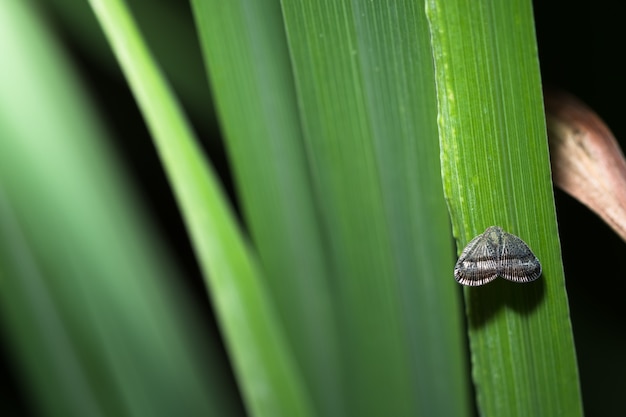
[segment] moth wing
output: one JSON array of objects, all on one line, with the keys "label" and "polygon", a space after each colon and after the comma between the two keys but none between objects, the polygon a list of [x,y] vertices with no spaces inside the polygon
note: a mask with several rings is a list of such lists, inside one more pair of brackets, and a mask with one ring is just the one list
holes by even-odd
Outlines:
[{"label": "moth wing", "polygon": [[494,280],[498,275],[498,264],[496,261],[497,254],[494,246],[490,243],[485,234],[481,234],[470,241],[462,252],[454,268],[454,274],[456,281],[463,285],[472,286],[478,286],[486,284]]},{"label": "moth wing", "polygon": [[542,270],[540,262],[528,246],[523,240],[516,236],[508,233],[504,233],[502,241],[502,250],[499,262],[500,266],[499,275],[506,279],[514,282],[523,283],[534,281],[541,275]]}]

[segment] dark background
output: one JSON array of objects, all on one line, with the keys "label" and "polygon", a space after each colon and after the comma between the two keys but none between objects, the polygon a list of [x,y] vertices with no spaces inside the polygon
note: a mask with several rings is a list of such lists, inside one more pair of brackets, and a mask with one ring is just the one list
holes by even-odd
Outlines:
[{"label": "dark background", "polygon": [[[626,275],[622,263],[626,256],[626,245],[611,229],[585,207],[557,188],[555,194],[565,273],[586,415],[591,416],[626,416],[626,358]],[[613,132],[623,150],[626,146],[626,119],[624,115],[624,96],[626,92],[626,75],[624,64],[626,33],[623,2],[601,0],[597,1],[534,1],[535,16],[541,68],[544,85],[551,85],[569,91],[581,99],[601,117]]]},{"label": "dark background", "polygon": [[[621,264],[626,257],[626,246],[605,224],[585,207],[557,189],[555,194],[564,265],[586,415],[591,416],[626,416],[626,360],[623,355],[626,351],[626,299],[626,274]],[[594,1],[534,1],[537,35],[542,75],[545,85],[561,88],[574,94],[595,110],[611,129],[622,146],[626,146],[626,120],[623,103],[626,91],[626,76],[623,63],[626,35],[624,7],[617,1],[601,0]],[[115,144],[136,181],[136,187],[143,196],[157,223],[167,236],[173,252],[191,277],[190,292],[197,294],[196,301],[204,311],[208,322],[214,323],[202,281],[174,200],[140,114],[118,69],[102,68],[102,61],[95,59],[52,7],[46,10],[45,16],[59,34],[99,106],[105,121],[119,142]],[[214,115],[209,111],[202,114],[190,109],[189,113],[200,137],[229,192],[233,198],[232,184]],[[20,391],[16,372],[0,342],[0,368],[8,384],[0,398],[3,410],[14,410],[12,415],[30,415],[27,397]],[[180,10],[180,18],[192,20],[188,3],[161,0],[160,3],[170,3]],[[133,132],[133,140],[128,140],[129,132]],[[207,110],[210,96],[207,89]]]}]

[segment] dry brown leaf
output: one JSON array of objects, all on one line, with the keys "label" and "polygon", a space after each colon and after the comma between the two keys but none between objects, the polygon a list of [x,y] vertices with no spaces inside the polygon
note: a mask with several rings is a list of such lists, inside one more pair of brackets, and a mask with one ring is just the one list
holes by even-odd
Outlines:
[{"label": "dry brown leaf", "polygon": [[556,185],[594,211],[626,241],[626,160],[612,133],[600,118],[588,107],[574,96],[561,92],[545,92],[546,114],[550,147],[553,179]]}]

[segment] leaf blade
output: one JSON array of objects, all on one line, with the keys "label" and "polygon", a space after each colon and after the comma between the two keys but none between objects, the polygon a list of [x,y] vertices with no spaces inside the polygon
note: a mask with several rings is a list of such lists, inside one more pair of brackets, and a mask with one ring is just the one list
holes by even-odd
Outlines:
[{"label": "leaf blade", "polygon": [[[459,333],[457,289],[450,277],[452,269],[447,221],[441,192],[435,122],[431,59],[423,11],[410,2],[398,2],[389,8],[366,2],[282,1],[300,105],[303,129],[314,182],[324,198],[319,204],[331,246],[334,272],[337,277],[337,303],[342,323],[343,344],[352,354],[346,358],[347,373],[353,380],[348,392],[349,409],[356,415],[463,415],[468,412],[463,373],[462,339]],[[386,381],[382,387],[373,374]],[[447,393],[456,400],[445,399]]]},{"label": "leaf blade", "polygon": [[469,4],[428,0],[427,8],[435,61],[444,188],[459,247],[488,226],[497,225],[519,236],[531,246],[544,267],[543,278],[522,287],[499,281],[485,287],[465,290],[474,378],[477,388],[479,410],[486,415],[582,415],[574,346],[569,319],[550,177],[550,170],[531,5],[525,1]]},{"label": "leaf blade", "polygon": [[124,3],[113,0],[92,0],[91,4],[113,48],[147,121],[178,200],[218,315],[248,410],[256,416],[311,416],[311,405],[271,301],[256,260],[242,234],[214,173],[201,151],[173,95],[146,47]]},{"label": "leaf blade", "polygon": [[319,415],[341,416],[346,414],[342,392],[343,378],[340,361],[336,319],[331,301],[331,284],[328,261],[308,169],[297,107],[297,101],[279,2],[260,2],[253,0],[231,1],[226,4],[220,1],[194,0],[193,7],[202,42],[208,74],[224,134],[245,216],[274,300],[296,358],[305,376]]},{"label": "leaf blade", "polygon": [[160,241],[133,194],[121,165],[107,144],[111,142],[61,47],[30,2],[5,2],[0,7],[0,46],[6,59],[0,70],[0,308],[7,342],[34,408],[47,415],[76,416],[171,415],[173,409],[185,414],[234,413],[242,411],[222,355],[206,333],[198,333],[199,313],[176,281],[183,276]]}]

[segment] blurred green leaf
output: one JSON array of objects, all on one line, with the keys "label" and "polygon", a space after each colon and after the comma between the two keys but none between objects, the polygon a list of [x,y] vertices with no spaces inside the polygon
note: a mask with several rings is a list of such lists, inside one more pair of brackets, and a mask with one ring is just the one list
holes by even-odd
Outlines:
[{"label": "blurred green leaf", "polygon": [[366,416],[467,415],[469,411],[458,288],[451,276],[453,260],[448,219],[442,192],[436,124],[436,104],[429,36],[423,8],[411,1],[398,1],[392,5],[367,2],[339,1],[334,2],[316,1],[304,2],[283,0],[282,4],[294,71],[306,148],[319,210],[328,244],[334,286],[333,299],[339,316],[345,373],[348,377],[346,401],[351,415]]},{"label": "blurred green leaf", "polygon": [[316,415],[346,416],[336,319],[330,298],[333,285],[320,221],[316,211],[315,195],[311,183],[300,126],[297,102],[279,3],[248,0],[224,2],[220,0],[195,0],[193,4],[214,95],[247,221],[282,322],[317,408]]},{"label": "blurred green leaf", "polygon": [[148,124],[177,198],[206,280],[249,413],[258,416],[312,416],[311,405],[298,368],[294,361],[258,265],[238,227],[232,209],[226,200],[214,173],[204,157],[173,95],[148,51],[124,3],[116,0],[92,0],[91,4],[116,54]]},{"label": "blurred green leaf", "polygon": [[105,416],[242,414],[242,409],[225,359],[200,323],[198,313],[179,287],[183,278],[159,242],[162,237],[153,231],[131,193],[126,176],[106,145],[107,138],[65,57],[28,2],[3,2],[0,6],[0,47],[3,57],[0,74],[0,315],[20,377],[33,397],[32,405],[45,416]]},{"label": "blurred green leaf", "polygon": [[[210,93],[205,79],[198,41],[194,28],[188,5],[184,2],[143,0],[128,0],[129,6],[133,11],[153,53],[189,111],[196,116],[195,121],[205,128],[213,128],[215,121],[211,107]],[[87,55],[99,65],[99,69],[118,75],[119,69],[114,56],[88,2],[72,0],[36,0],[53,17],[59,20],[63,32]]]}]

